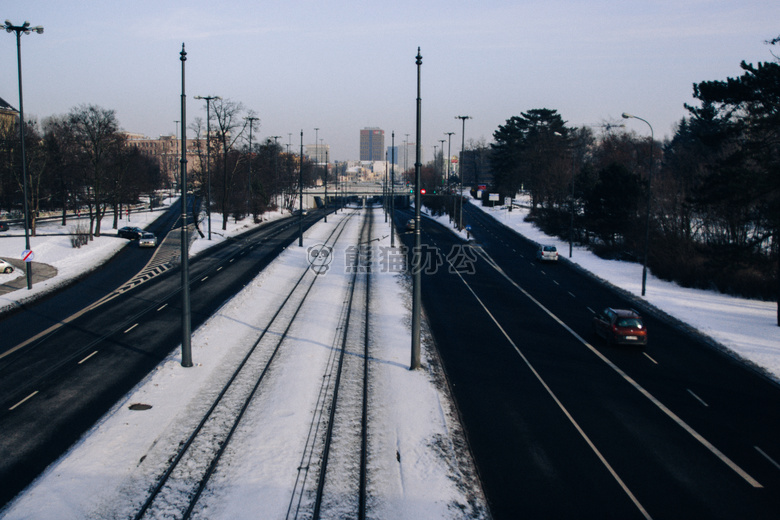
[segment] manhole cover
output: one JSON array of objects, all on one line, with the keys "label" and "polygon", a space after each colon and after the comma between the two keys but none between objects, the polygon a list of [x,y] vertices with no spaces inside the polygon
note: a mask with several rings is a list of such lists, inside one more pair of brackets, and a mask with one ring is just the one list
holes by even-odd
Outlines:
[{"label": "manhole cover", "polygon": [[134,411],[147,410],[152,408],[152,405],[140,403],[134,403],[129,406],[129,409]]}]

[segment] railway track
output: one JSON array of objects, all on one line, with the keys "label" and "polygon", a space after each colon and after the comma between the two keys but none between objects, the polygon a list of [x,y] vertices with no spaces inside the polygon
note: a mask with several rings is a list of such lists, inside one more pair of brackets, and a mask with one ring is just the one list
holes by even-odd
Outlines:
[{"label": "railway track", "polygon": [[[360,247],[371,240],[371,209],[346,216],[337,224],[321,247],[330,251],[338,244],[353,218],[363,213],[358,242],[349,246],[351,262],[344,265],[351,275],[323,372],[321,385],[287,512],[287,518],[364,518],[366,509],[367,420],[368,367],[365,363],[369,356],[368,313],[370,297],[370,247]],[[133,519],[206,517],[197,506],[229,445],[256,397],[263,391],[277,360],[283,356],[298,317],[308,303],[307,299],[320,277],[315,269],[308,267],[284,297],[267,325],[261,328],[255,341],[186,439],[182,440],[146,496],[137,501]]]}]

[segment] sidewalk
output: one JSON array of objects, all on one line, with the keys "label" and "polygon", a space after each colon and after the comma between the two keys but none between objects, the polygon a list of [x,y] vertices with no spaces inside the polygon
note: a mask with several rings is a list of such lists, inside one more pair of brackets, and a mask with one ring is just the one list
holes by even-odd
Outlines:
[{"label": "sidewalk", "polygon": [[[27,288],[27,279],[25,261],[8,258],[2,258],[12,264],[15,268],[14,273],[17,277],[0,285],[0,296],[17,290]],[[32,268],[32,281],[33,285],[56,276],[58,272],[56,268],[48,264],[36,262],[31,262]]]}]

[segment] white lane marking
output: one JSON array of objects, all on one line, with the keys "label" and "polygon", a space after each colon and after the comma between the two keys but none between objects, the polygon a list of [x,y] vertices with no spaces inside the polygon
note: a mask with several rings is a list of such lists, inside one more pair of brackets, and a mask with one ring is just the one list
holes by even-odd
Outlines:
[{"label": "white lane marking", "polygon": [[568,293],[572,298],[576,298],[576,295],[569,291]]},{"label": "white lane marking", "polygon": [[762,485],[690,426],[643,387],[578,334],[565,323],[507,275],[484,250],[480,250],[486,261],[522,293],[592,352],[661,410],[671,419],[709,450],[724,463],[755,488],[763,488]]},{"label": "white lane marking", "polygon": [[688,393],[701,403],[703,406],[708,407],[709,405],[702,399],[690,389],[686,389]]},{"label": "white lane marking", "polygon": [[652,518],[635,496],[584,431],[563,404],[526,357],[482,301],[458,271],[453,269],[480,305],[504,336],[539,382],[580,435],[627,495],[646,519],[650,520]]},{"label": "white lane marking", "polygon": [[36,395],[36,394],[40,392],[36,390],[32,393],[26,397],[9,408],[9,412],[15,409]]},{"label": "white lane marking", "polygon": [[209,278],[210,277],[206,276],[199,281],[203,282]]},{"label": "white lane marking", "polygon": [[652,362],[657,365],[658,365],[658,362],[648,354],[645,352],[643,352],[644,356],[645,356]]},{"label": "white lane marking", "polygon": [[140,324],[136,323],[129,328],[124,331],[125,334],[129,332],[135,328]]},{"label": "white lane marking", "polygon": [[221,271],[223,268],[223,266],[219,266],[221,267],[218,267],[217,272]]},{"label": "white lane marking", "polygon": [[771,463],[777,468],[780,469],[780,464],[779,464],[767,454],[757,446],[754,446],[755,449]]},{"label": "white lane marking", "polygon": [[95,351],[93,352],[78,362],[79,365],[82,364],[92,357],[98,353],[98,351]]},{"label": "white lane marking", "polygon": [[162,310],[168,306],[168,304],[167,303],[163,305],[157,309],[158,312]]}]

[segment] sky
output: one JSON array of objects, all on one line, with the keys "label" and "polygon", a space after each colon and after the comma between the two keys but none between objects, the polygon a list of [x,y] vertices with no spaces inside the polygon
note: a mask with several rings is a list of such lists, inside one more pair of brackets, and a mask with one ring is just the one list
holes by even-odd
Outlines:
[{"label": "sky", "polygon": [[[416,140],[417,48],[423,57],[420,69],[423,160],[429,159],[447,132],[456,132],[447,148],[454,156],[461,147],[462,122],[455,117],[466,114],[465,140],[490,142],[496,129],[511,117],[536,108],[556,109],[570,126],[592,126],[597,132],[605,122],[622,123],[621,114],[626,111],[649,121],[657,138],[672,137],[675,124],[686,115],[684,103],[693,103],[692,84],[741,75],[740,62],[773,61],[780,50],[764,43],[780,35],[780,3],[775,0],[590,0],[486,0],[481,2],[450,0],[377,2],[293,0],[286,2],[176,0],[130,2],[29,0],[5,3],[0,16],[18,25],[27,20],[46,31],[21,37],[25,115],[43,119],[88,103],[115,110],[122,130],[154,137],[180,133],[182,80],[181,44],[186,48],[185,81],[188,126],[196,117],[205,118],[205,103],[192,97],[214,95],[237,102],[261,118],[252,138],[262,140],[277,134],[297,151],[303,130],[305,144],[315,143],[315,135],[331,148],[331,160],[359,159],[359,130],[365,127],[382,127],[389,147],[393,131],[396,144]],[[0,96],[18,109],[15,36],[8,33],[0,44]],[[626,128],[645,136],[650,129],[639,120],[627,120]]]}]

